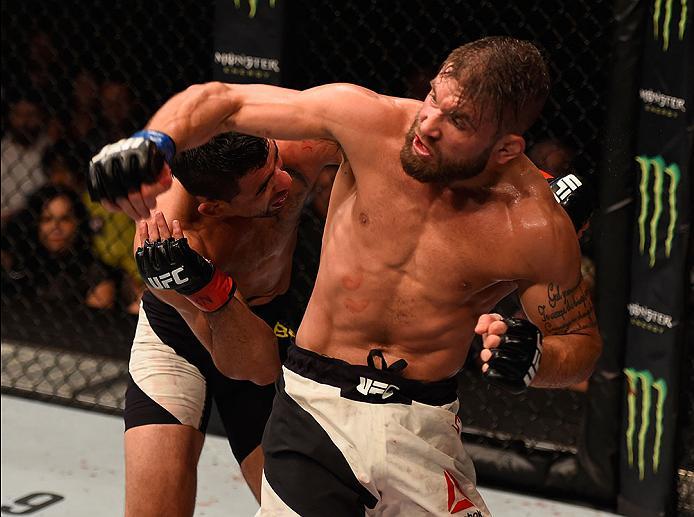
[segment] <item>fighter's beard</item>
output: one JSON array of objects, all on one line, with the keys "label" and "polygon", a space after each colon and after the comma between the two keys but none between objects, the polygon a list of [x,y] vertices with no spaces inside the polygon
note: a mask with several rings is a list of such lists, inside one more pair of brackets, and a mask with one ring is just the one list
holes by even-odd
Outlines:
[{"label": "fighter's beard", "polygon": [[472,160],[443,163],[439,154],[435,159],[425,160],[415,154],[412,147],[418,120],[415,120],[406,135],[404,144],[400,152],[400,158],[402,167],[409,176],[423,183],[434,183],[447,184],[455,181],[468,179],[479,175],[485,167],[491,152],[491,147],[485,150]]}]

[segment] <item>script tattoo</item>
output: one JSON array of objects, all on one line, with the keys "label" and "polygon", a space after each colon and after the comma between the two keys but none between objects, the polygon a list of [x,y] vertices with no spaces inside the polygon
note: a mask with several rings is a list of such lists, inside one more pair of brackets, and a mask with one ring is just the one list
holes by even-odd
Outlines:
[{"label": "script tattoo", "polygon": [[565,334],[579,331],[595,327],[596,323],[593,307],[589,292],[580,279],[576,285],[564,290],[559,284],[549,283],[547,290],[547,304],[538,305],[537,309],[545,328],[543,333],[550,334]]}]

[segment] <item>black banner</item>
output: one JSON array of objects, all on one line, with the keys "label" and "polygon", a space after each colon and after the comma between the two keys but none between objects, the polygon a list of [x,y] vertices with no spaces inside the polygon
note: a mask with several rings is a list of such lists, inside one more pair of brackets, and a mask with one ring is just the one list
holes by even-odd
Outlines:
[{"label": "black banner", "polygon": [[677,419],[677,395],[679,387],[679,361],[684,343],[684,321],[685,276],[690,214],[690,175],[692,141],[687,129],[691,121],[692,90],[691,65],[693,60],[690,12],[686,0],[653,0],[643,54],[639,94],[641,110],[639,119],[637,152],[633,162],[636,202],[632,260],[630,301],[627,307],[629,321],[624,365],[625,389],[620,457],[620,481],[619,512],[630,516],[665,515],[672,512],[675,474],[674,443]]},{"label": "black banner", "polygon": [[215,15],[214,79],[223,82],[281,84],[281,57],[283,38],[284,6],[285,0],[217,0]]}]

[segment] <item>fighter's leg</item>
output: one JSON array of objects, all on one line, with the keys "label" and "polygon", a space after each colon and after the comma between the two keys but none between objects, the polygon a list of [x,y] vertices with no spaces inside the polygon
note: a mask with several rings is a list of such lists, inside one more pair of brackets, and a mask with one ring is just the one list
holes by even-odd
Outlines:
[{"label": "fighter's leg", "polygon": [[218,410],[225,429],[233,453],[240,466],[243,475],[256,500],[260,502],[261,479],[263,467],[263,452],[260,446],[265,426],[270,414],[275,393],[274,385],[260,386],[247,381],[236,381],[215,375],[211,384]]},{"label": "fighter's leg", "polygon": [[[200,370],[171,347],[165,344],[153,330],[145,313],[141,311],[131,353],[129,385],[126,394],[124,417],[126,430],[125,437],[126,472],[126,516],[168,515],[192,516],[195,502],[197,465],[204,439],[204,432],[209,416],[210,396],[207,389],[207,382]],[[177,339],[177,345],[184,346],[183,339]],[[162,331],[158,322],[156,328]]]},{"label": "fighter's leg", "polygon": [[263,451],[261,446],[257,446],[240,464],[241,471],[248,485],[256,499],[260,504],[261,484],[262,474],[264,463]]},{"label": "fighter's leg", "polygon": [[154,424],[131,428],[125,434],[126,499],[125,512],[126,517],[142,517],[162,515],[188,517],[193,515],[194,511],[197,481],[197,465],[205,436],[199,431],[189,426],[166,424]]}]

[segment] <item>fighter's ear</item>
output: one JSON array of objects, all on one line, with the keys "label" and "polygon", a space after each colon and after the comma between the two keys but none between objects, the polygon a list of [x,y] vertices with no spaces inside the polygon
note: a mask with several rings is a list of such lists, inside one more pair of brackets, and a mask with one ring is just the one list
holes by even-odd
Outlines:
[{"label": "fighter's ear", "polygon": [[198,198],[199,202],[197,209],[200,214],[204,216],[211,217],[219,217],[223,216],[223,208],[220,201],[216,200],[211,200],[203,198]]},{"label": "fighter's ear", "polygon": [[500,164],[505,164],[523,153],[525,149],[525,141],[523,137],[516,134],[510,133],[502,136],[497,142],[495,149],[496,161]]}]

